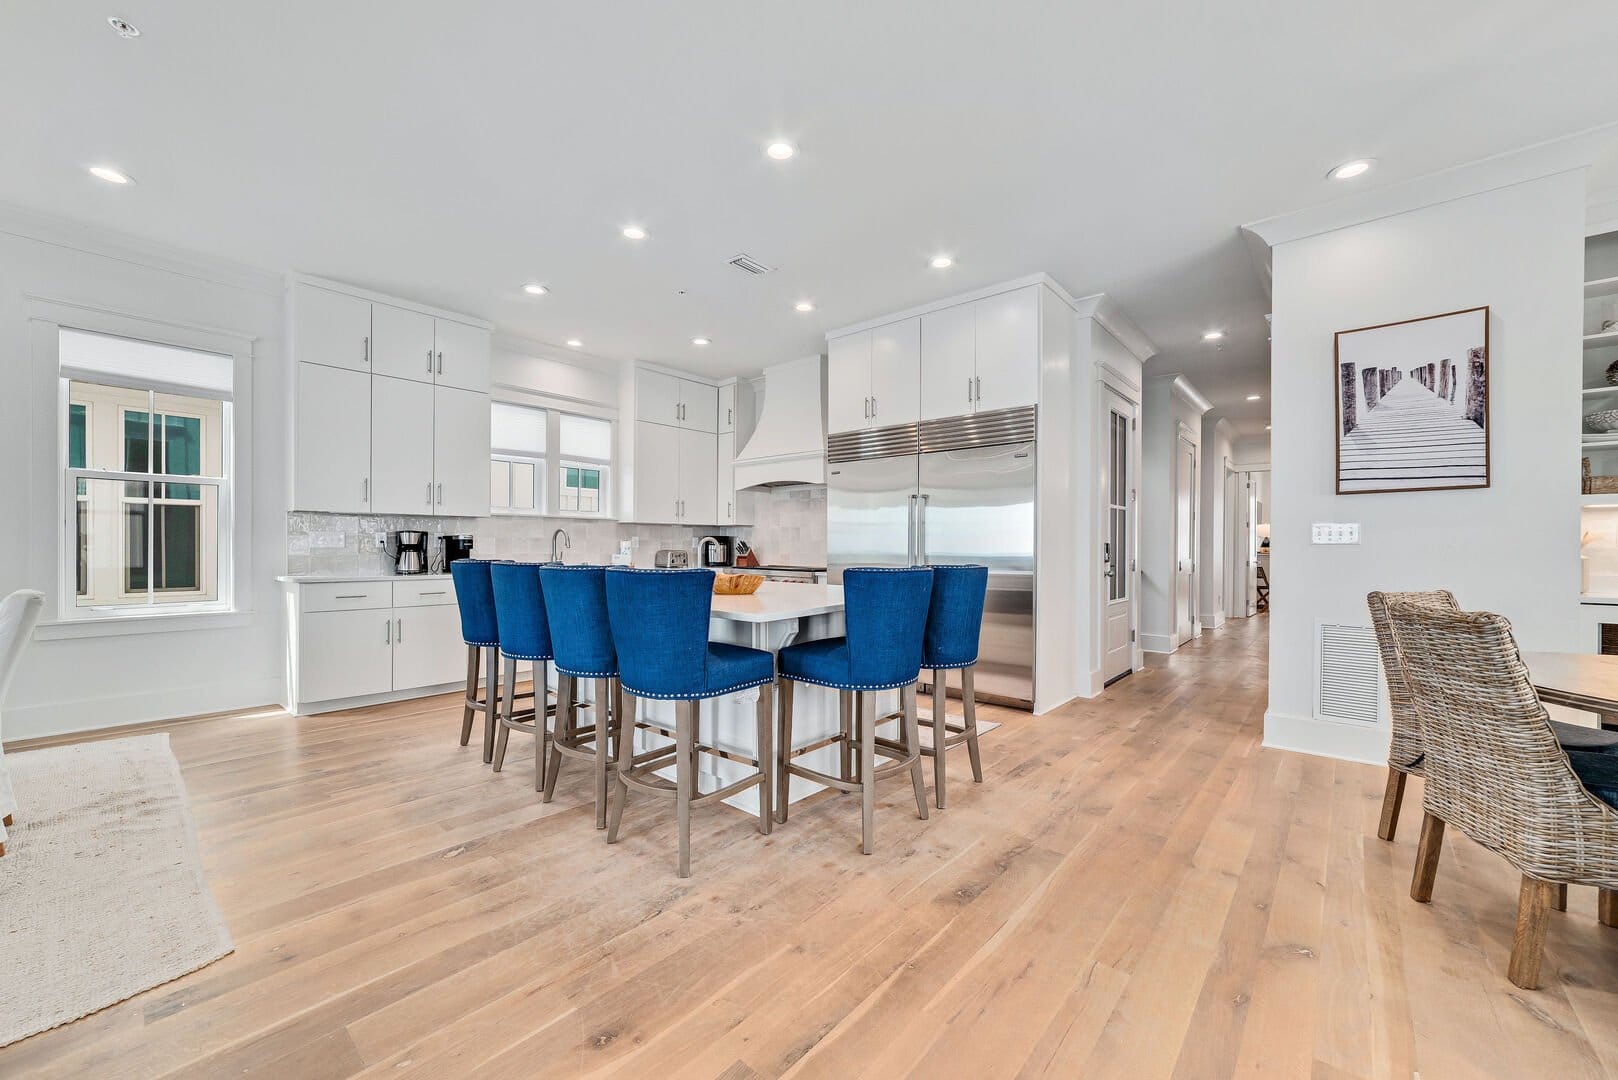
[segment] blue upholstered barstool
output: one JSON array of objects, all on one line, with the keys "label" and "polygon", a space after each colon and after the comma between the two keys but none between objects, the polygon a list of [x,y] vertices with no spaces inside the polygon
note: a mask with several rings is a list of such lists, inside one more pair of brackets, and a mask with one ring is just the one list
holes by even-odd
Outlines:
[{"label": "blue upholstered barstool", "polygon": [[[633,697],[676,701],[675,745],[632,757],[626,748],[616,772],[619,797],[612,810],[608,841],[615,843],[630,788],[675,799],[679,838],[678,874],[690,876],[690,815],[692,808],[727,798],[751,787],[758,787],[760,833],[771,832],[769,772],[773,729],[770,688],[774,678],[774,657],[766,651],[708,641],[714,574],[711,570],[636,570],[617,568],[606,571],[605,580],[610,623],[617,654],[623,693]],[[758,687],[756,718],[758,747],[756,759],[704,745],[699,737],[700,701]],[[756,767],[755,773],[704,795],[698,787],[697,753],[709,753]],[[672,764],[677,772],[674,784],[655,773]],[[627,739],[634,727],[621,725]]]},{"label": "blue upholstered barstool", "polygon": [[[545,719],[534,720],[542,704],[546,716],[551,710],[547,701],[547,662],[552,659],[552,643],[545,605],[541,594],[540,563],[498,562],[490,567],[498,632],[499,654],[505,663],[502,688],[496,701],[497,732],[492,764],[494,772],[501,772],[511,729],[535,735],[535,791],[543,790],[545,775]],[[516,675],[519,660],[533,663],[533,692],[524,694],[516,693]],[[518,709],[517,702],[529,698],[535,703],[527,709]]]},{"label": "blue upholstered barstool", "polygon": [[[974,781],[981,784],[982,778],[975,705],[975,674],[989,569],[980,565],[935,565],[929,610],[923,641],[922,667],[931,671],[932,716],[918,721],[931,729],[931,745],[921,751],[934,758],[934,792],[937,808],[945,808],[946,749],[966,742]],[[960,694],[963,704],[963,726],[950,727],[947,719],[948,671],[960,670]]]},{"label": "blue upholstered barstool", "polygon": [[[550,803],[563,754],[590,759],[593,768],[597,828],[606,828],[609,772],[633,734],[633,725],[625,726],[622,691],[618,675],[618,661],[609,622],[604,567],[583,565],[549,565],[538,571],[549,621],[558,679],[557,700],[572,703],[566,710],[558,707],[554,733],[549,736],[550,761],[547,768],[543,800]],[[594,703],[578,703],[575,685],[581,679],[595,680]],[[588,708],[592,719],[589,727],[578,724],[578,713]]]},{"label": "blue upholstered barstool", "polygon": [[[475,711],[483,710],[485,714],[483,760],[488,764],[493,758],[499,680],[499,634],[490,568],[494,564],[489,560],[458,559],[450,564],[462,626],[463,640],[468,647],[468,663],[464,710],[460,743],[463,747],[469,742]],[[482,701],[477,698],[480,655],[485,661],[486,690]]]},{"label": "blue upholstered barstool", "polygon": [[[862,801],[862,851],[872,853],[875,782],[906,770],[911,774],[920,818],[927,819],[928,811],[920,754],[916,698],[933,577],[932,568],[852,568],[843,572],[846,636],[791,645],[779,653],[782,726],[778,765],[777,820],[786,821],[791,776],[797,775],[845,792],[859,791]],[[795,749],[792,742],[792,683],[803,682],[840,691],[842,775],[837,778],[793,763],[794,758],[819,746]],[[879,717],[876,713],[876,692],[897,689],[901,695],[901,712]],[[902,720],[902,741],[878,740],[877,725],[896,716]],[[860,750],[857,770],[850,760],[850,750],[856,741]],[[874,764],[877,753],[893,760],[878,771]]]}]

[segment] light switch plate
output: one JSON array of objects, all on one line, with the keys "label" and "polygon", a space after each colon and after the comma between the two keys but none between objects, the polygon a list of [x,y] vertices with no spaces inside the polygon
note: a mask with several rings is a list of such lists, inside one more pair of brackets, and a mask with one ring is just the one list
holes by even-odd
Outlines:
[{"label": "light switch plate", "polygon": [[1360,523],[1313,523],[1312,527],[1311,542],[1317,545],[1327,545],[1360,544]]}]

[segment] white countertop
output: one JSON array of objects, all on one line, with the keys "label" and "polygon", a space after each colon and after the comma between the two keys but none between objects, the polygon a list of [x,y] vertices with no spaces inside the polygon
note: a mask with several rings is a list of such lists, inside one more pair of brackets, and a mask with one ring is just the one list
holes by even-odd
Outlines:
[{"label": "white countertop", "polygon": [[744,596],[714,596],[711,613],[713,618],[746,623],[766,623],[795,620],[804,617],[839,612],[844,609],[844,591],[841,585],[810,584],[766,580],[755,594]]},{"label": "white countertop", "polygon": [[276,578],[278,582],[292,584],[350,582],[361,583],[399,581],[426,581],[450,579],[451,575],[446,573],[418,574],[373,573],[369,574],[315,574],[281,575]]}]

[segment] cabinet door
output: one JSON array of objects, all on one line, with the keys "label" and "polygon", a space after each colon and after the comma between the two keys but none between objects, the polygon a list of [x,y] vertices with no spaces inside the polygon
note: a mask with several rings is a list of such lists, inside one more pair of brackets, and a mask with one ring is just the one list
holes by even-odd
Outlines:
[{"label": "cabinet door", "polygon": [[671,426],[681,426],[681,380],[674,376],[658,372],[639,370],[636,374],[636,420]]},{"label": "cabinet door", "polygon": [[869,426],[872,331],[864,331],[828,341],[827,410],[828,433],[856,431]]},{"label": "cabinet door", "polygon": [[292,508],[299,510],[351,513],[370,513],[371,445],[371,376],[365,372],[308,364],[298,364],[294,424]]},{"label": "cabinet door", "polygon": [[361,371],[370,371],[371,343],[371,305],[369,301],[298,282],[293,287],[293,356],[296,361]]},{"label": "cabinet door", "polygon": [[736,383],[728,383],[718,388],[718,432],[722,434],[736,431],[735,411],[736,399]]},{"label": "cabinet door", "polygon": [[450,320],[435,319],[434,326],[436,354],[434,371],[436,384],[484,393],[489,392],[491,375],[491,335],[487,330]]},{"label": "cabinet door", "polygon": [[723,432],[717,436],[716,509],[715,524],[732,525],[737,523],[736,514],[734,476],[734,462],[736,439],[734,432]]},{"label": "cabinet door", "polygon": [[[372,513],[426,515],[434,512],[432,485],[434,462],[434,387],[415,381],[373,376],[371,398]],[[487,489],[487,466],[484,467],[484,484]]]},{"label": "cabinet door", "polygon": [[925,314],[921,318],[921,420],[928,420],[965,415],[974,411],[975,391],[975,305],[968,303]]},{"label": "cabinet door", "polygon": [[916,422],[920,415],[920,317],[913,317],[872,330],[871,365],[872,427],[879,427]]},{"label": "cabinet door", "polygon": [[1039,286],[1031,286],[976,302],[977,412],[1033,405],[1038,403],[1040,365],[1039,342]]},{"label": "cabinet door", "polygon": [[393,609],[394,629],[392,689],[401,690],[455,683],[464,683],[468,650],[462,639],[458,607],[436,606]]},{"label": "cabinet door", "polygon": [[372,304],[372,370],[375,374],[430,383],[434,381],[435,349],[434,319],[429,315],[380,303]]},{"label": "cabinet door", "polygon": [[712,432],[682,429],[679,434],[679,493],[682,501],[680,523],[695,526],[710,526],[716,523],[718,514],[717,485],[717,435]]},{"label": "cabinet door", "polygon": [[680,380],[681,394],[681,427],[711,433],[717,433],[719,426],[718,391],[716,387],[687,380]]},{"label": "cabinet door", "polygon": [[681,430],[648,421],[637,421],[635,431],[633,521],[643,523],[675,523],[678,519],[680,472],[679,456]]},{"label": "cabinet door", "polygon": [[297,648],[297,696],[300,704],[386,693],[392,689],[392,610],[387,608],[303,613],[299,618]]},{"label": "cabinet door", "polygon": [[490,514],[490,400],[487,394],[440,386],[434,389],[433,460],[435,506],[432,513],[458,517],[482,517]]}]

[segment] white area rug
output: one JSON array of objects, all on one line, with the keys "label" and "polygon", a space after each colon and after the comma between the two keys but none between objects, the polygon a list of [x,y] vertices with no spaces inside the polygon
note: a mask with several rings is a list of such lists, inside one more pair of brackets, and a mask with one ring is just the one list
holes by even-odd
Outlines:
[{"label": "white area rug", "polygon": [[19,805],[0,866],[0,1046],[71,1021],[204,966],[233,950],[230,936],[203,876],[183,779],[165,733],[29,751],[6,756]]}]

